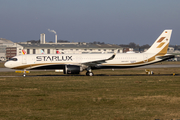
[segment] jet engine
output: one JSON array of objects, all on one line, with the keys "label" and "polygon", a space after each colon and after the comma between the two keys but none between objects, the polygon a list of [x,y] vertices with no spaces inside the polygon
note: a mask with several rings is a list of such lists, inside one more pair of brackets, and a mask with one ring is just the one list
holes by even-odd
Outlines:
[{"label": "jet engine", "polygon": [[81,66],[73,65],[65,65],[64,68],[64,74],[78,74],[82,71],[82,67]]}]

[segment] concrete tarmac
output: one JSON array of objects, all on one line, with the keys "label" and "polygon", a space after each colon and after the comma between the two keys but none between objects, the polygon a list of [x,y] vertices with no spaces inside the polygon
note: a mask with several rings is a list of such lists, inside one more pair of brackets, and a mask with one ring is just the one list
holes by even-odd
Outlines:
[{"label": "concrete tarmac", "polygon": [[150,65],[139,67],[136,68],[173,68],[180,67],[180,65],[176,64],[169,65],[171,64],[166,65],[162,64],[163,65]]},{"label": "concrete tarmac", "polygon": [[[140,67],[134,67],[137,68],[147,69],[156,68],[175,68],[180,67],[180,64],[171,64],[173,65],[167,64],[168,65],[164,64],[158,64],[160,65],[151,64],[153,65],[149,65]],[[20,71],[22,70],[17,70],[6,68],[0,68],[0,72],[11,72]],[[144,75],[140,74],[139,74],[122,74],[118,75],[111,75],[114,76],[149,76],[145,74]],[[68,76],[66,75],[42,75],[28,76],[28,75],[25,77],[38,77],[36,76],[40,77],[53,76],[61,77],[66,76]],[[172,74],[162,74],[160,75],[150,75],[153,76],[172,76]],[[0,78],[5,77],[24,77],[22,76],[0,76]],[[97,76],[107,76],[104,74],[96,74],[98,75],[94,75]],[[53,70],[40,70],[43,71],[55,71]],[[30,71],[38,71],[36,70],[27,70]],[[176,74],[176,76],[180,76],[180,74]],[[84,75],[76,75],[79,76],[86,76]],[[71,75],[67,75],[69,76],[71,76]]]}]

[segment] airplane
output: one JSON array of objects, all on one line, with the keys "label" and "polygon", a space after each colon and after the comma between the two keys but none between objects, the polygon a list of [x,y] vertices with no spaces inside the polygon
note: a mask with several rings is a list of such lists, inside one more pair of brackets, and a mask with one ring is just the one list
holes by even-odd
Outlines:
[{"label": "airplane", "polygon": [[41,49],[41,54],[45,54],[43,49]]},{"label": "airplane", "polygon": [[23,55],[27,54],[25,50],[23,49],[22,51]]},{"label": "airplane", "polygon": [[61,54],[58,49],[57,51],[56,49],[56,54]]},{"label": "airplane", "polygon": [[[99,69],[113,69],[130,68],[143,66],[167,60],[167,59],[174,58],[174,55],[170,54],[167,54],[167,51],[169,44],[172,31],[171,29],[169,30],[164,30],[162,33],[153,44],[146,52],[140,53],[117,53],[117,49],[113,54],[106,53],[102,54],[40,54],[32,55],[28,54],[24,55],[16,56],[11,59],[4,64],[7,68],[24,70],[25,71],[27,70],[48,69],[61,70],[66,74],[78,74],[83,71],[86,70],[86,75],[88,76],[92,76],[94,75],[92,71],[92,70]],[[23,76],[26,76],[24,71],[24,74]]]}]

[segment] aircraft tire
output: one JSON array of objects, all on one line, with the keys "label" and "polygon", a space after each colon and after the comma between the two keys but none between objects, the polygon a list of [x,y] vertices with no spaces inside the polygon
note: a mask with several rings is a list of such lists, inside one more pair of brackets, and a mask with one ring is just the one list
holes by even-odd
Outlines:
[{"label": "aircraft tire", "polygon": [[89,72],[89,76],[93,76],[94,75],[93,72]]},{"label": "aircraft tire", "polygon": [[86,76],[93,76],[94,75],[93,72],[86,72]]}]

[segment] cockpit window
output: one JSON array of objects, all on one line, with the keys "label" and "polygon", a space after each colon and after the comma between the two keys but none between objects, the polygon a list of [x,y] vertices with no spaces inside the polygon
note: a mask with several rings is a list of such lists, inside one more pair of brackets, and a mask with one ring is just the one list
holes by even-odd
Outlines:
[{"label": "cockpit window", "polygon": [[11,58],[10,61],[17,61],[19,59],[15,58]]}]

